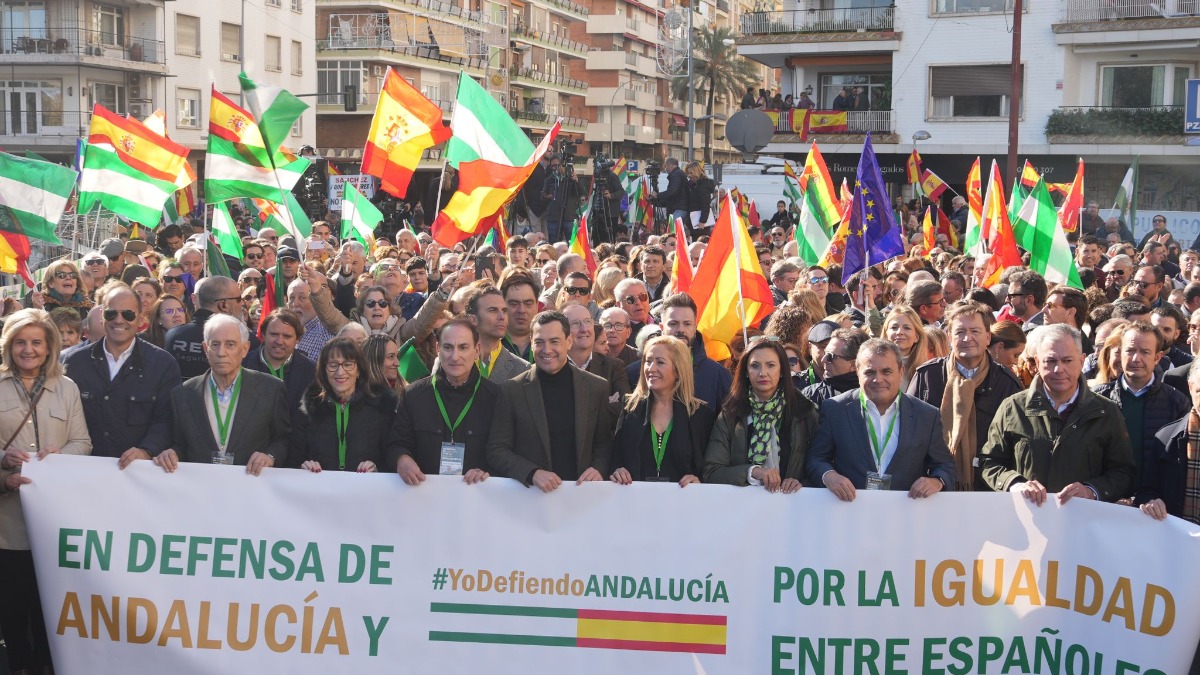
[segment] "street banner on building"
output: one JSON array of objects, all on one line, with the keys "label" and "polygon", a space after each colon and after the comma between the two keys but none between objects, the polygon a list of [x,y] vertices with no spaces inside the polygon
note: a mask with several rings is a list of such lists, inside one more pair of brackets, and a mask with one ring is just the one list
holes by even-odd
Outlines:
[{"label": "street banner on building", "polygon": [[1200,530],[1180,520],[1156,521],[1132,508],[1081,500],[1036,507],[1011,494],[944,494],[913,501],[903,493],[860,492],[854,503],[841,503],[823,488],[792,495],[725,486],[654,484],[566,484],[549,495],[497,477],[469,487],[456,478],[432,476],[419,487],[408,487],[395,475],[267,469],[256,479],[239,467],[187,464],[171,475],[144,461],[120,472],[115,459],[52,455],[24,466],[31,483],[20,488],[56,667],[61,673],[493,673],[498,674],[997,673],[1178,675],[1187,671],[1200,634]]},{"label": "street banner on building", "polygon": [[346,183],[350,183],[366,198],[371,199],[374,195],[377,178],[370,175],[364,174],[340,174],[328,176],[327,182],[328,192],[327,196],[328,202],[328,211],[340,211]]}]

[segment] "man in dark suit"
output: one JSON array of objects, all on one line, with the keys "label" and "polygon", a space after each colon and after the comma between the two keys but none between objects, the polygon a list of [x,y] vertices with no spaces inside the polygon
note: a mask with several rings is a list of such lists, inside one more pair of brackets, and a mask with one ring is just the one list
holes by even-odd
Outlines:
[{"label": "man in dark suit", "polygon": [[[260,346],[251,350],[241,365],[251,370],[272,375],[282,380],[285,386],[287,407],[293,430],[298,428],[302,416],[301,405],[304,394],[316,379],[316,365],[296,348],[305,331],[301,316],[288,308],[277,308],[268,315],[262,327],[264,343]],[[288,468],[298,468],[300,461],[294,458],[296,464]]]},{"label": "man in dark suit", "polygon": [[621,360],[594,352],[596,329],[596,325],[587,307],[577,304],[572,304],[564,308],[562,312],[570,322],[572,346],[567,356],[573,365],[608,382],[610,386],[610,394],[608,400],[611,418],[615,421],[620,412],[624,399],[632,390],[624,364]]},{"label": "man in dark suit", "polygon": [[843,501],[854,501],[856,489],[906,490],[911,498],[925,498],[955,484],[955,466],[944,439],[940,411],[913,397],[900,393],[903,371],[901,352],[895,344],[879,339],[872,339],[862,345],[855,361],[861,389],[844,393],[824,402],[821,407],[819,424],[806,461],[808,478],[814,484],[823,484]]},{"label": "man in dark suit", "polygon": [[137,339],[136,323],[139,304],[137,296],[127,288],[120,288],[107,294],[102,312],[103,338],[74,353],[65,361],[66,373],[79,387],[86,421],[92,441],[92,456],[119,457],[119,467],[124,468],[135,459],[149,460],[171,444],[170,392],[181,384],[178,365],[168,353],[146,341]]},{"label": "man in dark suit", "polygon": [[511,405],[509,414],[498,416],[493,425],[493,438],[488,447],[488,462],[494,475],[512,478],[547,492],[554,491],[564,480],[602,481],[609,471],[613,428],[608,406],[609,383],[570,364],[568,358],[572,342],[569,320],[559,311],[546,311],[535,316],[532,323],[532,346],[535,363],[527,372],[503,384],[501,389]]},{"label": "man in dark suit", "polygon": [[[178,362],[182,378],[186,380],[204,373],[207,365],[202,346],[204,339],[204,327],[209,318],[217,314],[235,315],[241,312],[242,302],[237,282],[230,278],[218,276],[204,278],[197,282],[193,296],[197,307],[192,321],[171,329],[164,338],[164,347]],[[251,347],[258,346],[252,336],[249,343]]]},{"label": "man in dark suit", "polygon": [[157,455],[153,461],[169,473],[175,471],[181,461],[246,466],[247,473],[259,475],[263,468],[284,465],[291,426],[287,411],[284,383],[273,376],[246,369],[241,366],[250,348],[248,330],[244,323],[233,317],[221,314],[212,316],[205,325],[203,348],[209,364],[208,372],[190,379],[171,392],[173,420],[172,447]]}]

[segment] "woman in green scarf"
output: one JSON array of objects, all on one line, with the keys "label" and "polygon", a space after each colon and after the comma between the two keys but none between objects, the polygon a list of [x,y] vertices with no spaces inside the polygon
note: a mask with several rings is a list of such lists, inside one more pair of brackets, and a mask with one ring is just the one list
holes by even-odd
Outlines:
[{"label": "woman in green scarf", "polygon": [[796,390],[788,374],[786,351],[782,342],[770,335],[754,338],[738,363],[732,388],[712,431],[705,456],[704,482],[738,485],[761,485],[769,491],[791,493],[800,489],[806,454],[817,425],[818,415],[815,405]]}]

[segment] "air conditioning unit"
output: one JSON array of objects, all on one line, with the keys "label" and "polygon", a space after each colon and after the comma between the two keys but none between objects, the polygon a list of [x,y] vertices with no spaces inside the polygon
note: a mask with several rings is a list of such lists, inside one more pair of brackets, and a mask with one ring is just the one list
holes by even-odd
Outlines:
[{"label": "air conditioning unit", "polygon": [[145,112],[144,107],[140,104],[131,104],[129,107],[129,115],[134,118],[140,120],[145,116]]},{"label": "air conditioning unit", "polygon": [[142,98],[142,89],[139,84],[135,84],[130,87],[129,92],[130,98],[134,99],[138,99]]},{"label": "air conditioning unit", "polygon": [[227,60],[231,61],[240,62],[240,55],[236,54],[222,53],[221,57],[223,60]]},{"label": "air conditioning unit", "polygon": [[380,65],[373,65],[372,68],[372,75],[376,77],[380,77],[384,76],[385,72],[384,66]]}]

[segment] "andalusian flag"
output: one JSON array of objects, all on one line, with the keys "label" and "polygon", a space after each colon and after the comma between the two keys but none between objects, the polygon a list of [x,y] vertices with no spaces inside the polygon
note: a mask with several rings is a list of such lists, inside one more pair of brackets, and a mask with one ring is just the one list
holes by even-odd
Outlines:
[{"label": "andalusian flag", "polygon": [[413,174],[425,150],[450,139],[451,131],[443,125],[441,109],[389,67],[386,73],[364,149],[361,167],[362,173],[379,177],[382,189],[397,198],[403,198],[406,194]]},{"label": "andalusian flag", "polygon": [[784,169],[784,195],[792,205],[798,204],[802,196],[800,188],[800,179],[792,168],[790,164],[785,162]]},{"label": "andalusian flag", "polygon": [[117,153],[103,145],[93,145],[89,143],[86,148],[82,174],[80,179],[78,213],[86,213],[98,204],[120,216],[139,223],[158,223],[162,216],[164,205],[176,190],[173,182],[153,177],[124,162]]},{"label": "andalusian flag", "polygon": [[225,259],[225,256],[212,236],[205,236],[206,250],[206,275],[210,277],[222,276],[223,277],[234,278]]},{"label": "andalusian flag", "polygon": [[342,228],[341,235],[342,239],[353,238],[362,243],[368,252],[373,251],[375,243],[373,231],[384,218],[380,210],[355,188],[348,180],[344,186],[344,194],[342,204]]},{"label": "andalusian flag", "polygon": [[800,176],[800,187],[803,192],[815,191],[814,199],[815,213],[818,221],[827,234],[831,234],[837,229],[843,218],[832,177],[816,142],[814,141],[807,156],[804,168]]},{"label": "andalusian flag", "polygon": [[[138,120],[122,117],[95,103],[87,140],[90,145],[104,147],[117,155],[121,161],[147,177],[173,183],[179,178],[187,164],[188,149],[151,130],[148,126]],[[152,222],[159,221],[157,217]]]},{"label": "andalusian flag", "polygon": [[823,255],[829,248],[831,241],[830,236],[821,220],[821,207],[818,203],[818,189],[809,189],[804,194],[798,222],[794,233],[794,237],[798,244],[798,255],[810,266],[819,264]]},{"label": "andalusian flag", "polygon": [[[558,133],[562,123],[556,123],[538,145],[525,159],[522,165],[511,166],[486,159],[463,160],[459,166],[459,186],[445,208],[438,213],[431,227],[433,238],[440,244],[449,247],[472,236],[480,234],[493,226],[499,213],[521,188]],[[464,106],[460,100],[456,112]]]},{"label": "andalusian flag", "polygon": [[280,235],[292,235],[300,246],[311,235],[312,223],[292,192],[287,192],[284,197],[284,204],[272,204],[270,209],[263,212],[269,214],[266,219],[265,224]]},{"label": "andalusian flag", "polygon": [[1048,284],[1063,284],[1082,290],[1083,288],[1066,234],[1059,227],[1058,216],[1044,179],[1040,178],[1019,210],[1014,224],[1028,233],[1029,246],[1022,245],[1030,254],[1030,269],[1042,275]]},{"label": "andalusian flag", "polygon": [[629,211],[631,223],[636,226],[640,225],[650,229],[655,219],[654,208],[650,201],[648,194],[648,178],[643,176],[635,179],[633,189],[630,193],[629,201],[630,205]]},{"label": "andalusian flag", "polygon": [[398,349],[398,373],[403,380],[408,383],[427,377],[431,374],[429,369],[421,358],[415,346],[414,338],[410,338]]},{"label": "andalusian flag", "polygon": [[252,112],[265,146],[272,156],[277,152],[301,115],[308,109],[308,105],[281,87],[256,84],[243,71],[238,77],[241,88],[250,111]]},{"label": "andalusian flag", "polygon": [[844,178],[840,190],[840,198],[839,205],[840,221],[825,252],[821,256],[820,265],[827,268],[832,264],[843,264],[848,240],[850,233],[850,213],[853,203],[853,193],[848,184],[848,180]]},{"label": "andalusian flag", "polygon": [[1122,218],[1131,231],[1135,226],[1136,220],[1137,198],[1138,167],[1140,156],[1135,156],[1133,163],[1127,171],[1118,189],[1113,209],[1118,217]]},{"label": "andalusian flag", "polygon": [[453,134],[446,145],[445,156],[448,164],[462,171],[462,164],[478,160],[485,160],[493,164],[514,167],[525,167],[534,151],[534,147],[524,132],[495,98],[469,76],[460,73],[456,102],[450,123]]},{"label": "andalusian flag", "polygon": [[20,157],[6,153],[0,152],[0,230],[61,245],[55,231],[75,184],[78,174],[72,169],[48,162]]},{"label": "andalusian flag", "polygon": [[215,205],[212,220],[212,231],[216,239],[216,243],[222,252],[239,260],[243,259],[244,255],[241,241],[226,203],[222,202]]},{"label": "andalusian flag", "polygon": [[723,360],[729,356],[727,347],[735,335],[742,333],[746,327],[756,326],[774,310],[774,301],[766,278],[762,272],[746,226],[739,215],[730,192],[725,198],[704,256],[696,272],[690,293],[698,305],[697,329],[708,341],[710,359]]},{"label": "andalusian flag", "polygon": [[244,197],[260,198],[281,204],[310,164],[309,160],[301,158],[292,159],[288,153],[269,149],[253,116],[216,90],[214,85],[211,94],[211,100],[204,186],[205,198],[209,204]]}]

